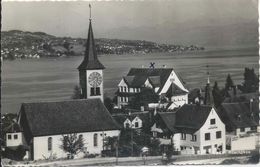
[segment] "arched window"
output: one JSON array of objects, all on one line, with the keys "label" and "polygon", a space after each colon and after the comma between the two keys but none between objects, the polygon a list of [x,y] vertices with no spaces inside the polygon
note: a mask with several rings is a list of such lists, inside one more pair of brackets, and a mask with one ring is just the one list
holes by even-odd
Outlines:
[{"label": "arched window", "polygon": [[94,146],[98,146],[98,135],[95,133],[93,137],[94,138],[93,141]]},{"label": "arched window", "polygon": [[49,137],[48,140],[48,151],[51,151],[52,149],[52,137]]}]

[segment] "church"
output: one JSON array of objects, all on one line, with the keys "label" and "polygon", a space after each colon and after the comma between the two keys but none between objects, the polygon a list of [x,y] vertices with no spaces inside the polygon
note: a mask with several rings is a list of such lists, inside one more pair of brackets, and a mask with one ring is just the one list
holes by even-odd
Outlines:
[{"label": "church", "polygon": [[115,137],[119,136],[120,128],[109,112],[103,104],[104,91],[103,93],[103,71],[105,68],[98,59],[97,55],[92,27],[92,21],[90,17],[89,22],[88,38],[86,45],[86,49],[84,59],[78,67],[81,92],[83,99],[62,101],[48,102],[22,103],[18,116],[17,122],[19,126],[16,130],[6,134],[6,139],[7,147],[18,147],[20,144],[28,148],[27,158],[31,160],[35,160],[53,158],[64,158],[68,156],[66,152],[61,148],[63,135],[72,134],[77,134],[77,136],[83,138],[84,147],[77,157],[83,157],[87,154],[100,154],[104,147],[104,141],[105,137]]}]

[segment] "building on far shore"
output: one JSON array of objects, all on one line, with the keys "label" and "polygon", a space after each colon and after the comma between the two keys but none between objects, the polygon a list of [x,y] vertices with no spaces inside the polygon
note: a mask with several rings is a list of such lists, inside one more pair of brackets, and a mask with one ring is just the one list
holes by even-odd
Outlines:
[{"label": "building on far shore", "polygon": [[155,93],[159,95],[160,97],[164,97],[167,101],[169,109],[173,109],[182,105],[188,103],[188,91],[179,75],[175,72],[173,68],[159,68],[152,67],[148,68],[131,68],[127,75],[122,78],[118,85],[118,90],[116,94],[117,96],[117,108],[121,108],[128,105],[132,97],[141,92],[143,88],[149,88],[153,89]]}]

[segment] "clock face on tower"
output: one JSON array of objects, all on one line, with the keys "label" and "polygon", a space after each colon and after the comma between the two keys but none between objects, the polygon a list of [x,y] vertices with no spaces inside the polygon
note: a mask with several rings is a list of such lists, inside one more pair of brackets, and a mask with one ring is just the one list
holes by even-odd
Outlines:
[{"label": "clock face on tower", "polygon": [[96,72],[93,72],[89,75],[88,80],[89,84],[94,87],[98,87],[102,82],[102,77],[100,73]]}]

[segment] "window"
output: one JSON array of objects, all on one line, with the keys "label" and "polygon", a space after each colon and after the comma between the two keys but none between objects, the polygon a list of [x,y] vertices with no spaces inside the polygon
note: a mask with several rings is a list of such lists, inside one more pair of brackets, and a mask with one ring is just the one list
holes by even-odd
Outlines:
[{"label": "window", "polygon": [[100,92],[100,87],[91,87],[91,94],[89,95],[94,96],[102,94]]},{"label": "window", "polygon": [[52,149],[52,137],[49,137],[48,140],[48,151],[51,151]]},{"label": "window", "polygon": [[93,139],[94,137],[93,142],[93,144],[95,147],[98,146],[98,136],[95,132]]},{"label": "window", "polygon": [[205,140],[210,140],[210,133],[205,133]]},{"label": "window", "polygon": [[14,139],[18,139],[18,135],[16,133],[14,136]]},{"label": "window", "polygon": [[240,128],[240,132],[245,132],[245,128]]},{"label": "window", "polygon": [[135,122],[135,127],[138,128],[139,127],[139,123],[137,122]]},{"label": "window", "polygon": [[221,135],[221,131],[217,131],[216,133],[216,137],[217,139],[223,137]]},{"label": "window", "polygon": [[211,119],[210,122],[211,125],[214,125],[216,123],[215,120],[216,119]]},{"label": "window", "polygon": [[181,138],[182,140],[186,140],[186,134],[185,133],[181,133]]},{"label": "window", "polygon": [[125,128],[130,128],[130,124],[128,123],[126,123],[125,126]]},{"label": "window", "polygon": [[256,130],[258,128],[254,126],[249,129],[253,130]]},{"label": "window", "polygon": [[12,135],[8,135],[8,139],[12,139]]},{"label": "window", "polygon": [[192,137],[191,141],[196,141],[197,140],[197,136],[196,135],[192,135]]},{"label": "window", "polygon": [[124,88],[124,92],[127,92],[127,88],[125,86]]},{"label": "window", "polygon": [[123,102],[123,97],[120,97],[120,101]]}]

